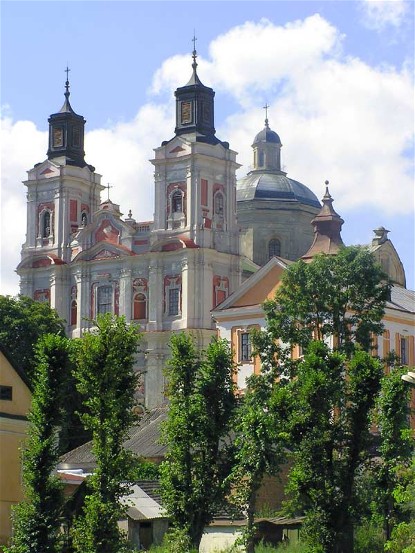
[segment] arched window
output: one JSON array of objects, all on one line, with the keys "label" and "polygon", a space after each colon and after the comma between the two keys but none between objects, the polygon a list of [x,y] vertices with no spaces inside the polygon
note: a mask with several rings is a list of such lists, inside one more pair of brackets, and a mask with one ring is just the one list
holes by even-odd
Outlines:
[{"label": "arched window", "polygon": [[72,300],[71,304],[71,308],[70,321],[71,326],[76,326],[77,322],[77,302],[76,300]]},{"label": "arched window", "polygon": [[47,238],[51,235],[50,234],[51,216],[49,211],[46,211],[43,216],[42,229],[42,236],[43,238]]},{"label": "arched window", "polygon": [[183,212],[183,198],[182,193],[180,190],[176,190],[172,195],[172,212],[174,213],[178,213]]},{"label": "arched window", "polygon": [[147,299],[144,293],[135,293],[133,301],[133,319],[138,320],[147,319]]},{"label": "arched window", "polygon": [[263,167],[264,166],[264,162],[265,156],[263,151],[259,151],[258,154],[258,165],[259,167]]},{"label": "arched window", "polygon": [[268,248],[268,258],[270,259],[275,256],[280,256],[281,254],[281,246],[280,241],[276,239],[273,239],[269,241]]},{"label": "arched window", "polygon": [[224,197],[222,193],[219,192],[215,195],[214,200],[214,211],[215,215],[222,216],[223,216],[224,212]]},{"label": "arched window", "polygon": [[81,216],[81,224],[83,227],[87,226],[87,216],[86,212],[83,212]]}]

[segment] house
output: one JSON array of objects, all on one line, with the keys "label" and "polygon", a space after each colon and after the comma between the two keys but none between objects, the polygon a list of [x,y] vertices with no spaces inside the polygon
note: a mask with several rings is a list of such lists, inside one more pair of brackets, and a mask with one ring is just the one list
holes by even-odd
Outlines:
[{"label": "house", "polygon": [[31,388],[30,383],[24,371],[15,364],[7,351],[1,346],[0,351],[0,545],[7,545],[12,533],[11,514],[11,507],[24,499],[22,484],[22,451],[28,432],[28,422],[27,417],[31,404]]}]

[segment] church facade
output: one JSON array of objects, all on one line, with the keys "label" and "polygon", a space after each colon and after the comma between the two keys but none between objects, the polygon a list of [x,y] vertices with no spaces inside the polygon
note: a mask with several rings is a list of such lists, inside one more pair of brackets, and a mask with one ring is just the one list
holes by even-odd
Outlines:
[{"label": "church facade", "polygon": [[[109,311],[139,325],[144,334],[136,365],[143,376],[137,398],[149,408],[164,404],[164,368],[170,354],[168,343],[172,333],[190,328],[199,348],[204,348],[218,331],[211,312],[238,290],[246,279],[276,256],[284,263],[298,259],[308,251],[315,238],[311,222],[319,214],[321,205],[316,196],[304,185],[288,177],[281,167],[281,139],[269,126],[268,118],[253,142],[253,170],[237,182],[237,155],[226,142],[217,138],[214,125],[214,91],[200,81],[197,71],[197,56],[194,50],[191,79],[176,91],[176,125],[173,136],[154,149],[153,157],[155,198],[154,221],[138,222],[130,214],[124,218],[119,205],[110,200],[94,167],[85,161],[84,142],[85,118],[72,110],[67,80],[62,109],[49,117],[49,141],[46,160],[29,169],[25,185],[27,189],[27,231],[17,271],[20,277],[20,293],[36,300],[48,302],[66,322],[68,337],[78,337],[92,326],[96,316]],[[378,247],[380,257],[385,249]],[[383,239],[379,230],[379,246]]]}]

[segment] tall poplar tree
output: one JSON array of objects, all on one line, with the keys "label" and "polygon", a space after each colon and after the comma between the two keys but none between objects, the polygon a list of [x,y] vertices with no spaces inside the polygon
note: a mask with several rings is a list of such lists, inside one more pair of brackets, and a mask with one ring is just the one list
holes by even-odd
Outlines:
[{"label": "tall poplar tree", "polygon": [[233,364],[231,352],[226,341],[214,339],[203,353],[197,352],[193,339],[190,335],[183,333],[172,337],[171,342],[172,355],[166,370],[168,384],[169,412],[163,431],[163,439],[168,447],[166,459],[161,468],[161,483],[165,506],[175,527],[182,530],[187,536],[188,547],[198,549],[205,525],[211,522],[215,513],[222,504],[227,491],[225,484],[229,468],[225,448],[226,437],[229,431],[229,423],[234,411],[235,401],[233,386]]},{"label": "tall poplar tree", "polygon": [[59,450],[58,433],[63,414],[62,409],[65,378],[68,360],[68,340],[62,337],[48,334],[40,339],[36,349],[36,362],[33,378],[34,386],[31,410],[28,416],[29,422],[29,439],[23,454],[23,477],[24,489],[27,500],[17,505],[13,513],[14,531],[10,553],[56,553],[60,551],[61,539],[60,530],[63,501],[62,485],[59,479],[52,474],[59,460]]},{"label": "tall poplar tree", "polygon": [[393,367],[388,374],[385,374],[382,380],[381,393],[378,398],[377,403],[378,410],[377,423],[379,428],[380,440],[379,452],[382,460],[375,467],[375,479],[377,486],[376,505],[381,514],[385,539],[389,539],[393,528],[402,522],[407,522],[407,514],[395,497],[397,489],[404,486],[405,480],[405,475],[408,471],[414,451],[413,434],[410,428],[409,419],[409,400],[410,388],[406,382],[400,377],[407,372],[407,367]]},{"label": "tall poplar tree", "polygon": [[289,505],[292,514],[305,514],[304,535],[316,553],[354,553],[353,526],[358,521],[356,486],[356,480],[367,457],[370,435],[371,411],[375,404],[383,371],[382,362],[363,351],[357,349],[348,360],[344,354],[330,351],[323,342],[312,341],[303,362],[299,363],[297,377],[291,384],[294,407],[291,419],[291,436],[294,464],[289,476],[288,491],[291,497]]},{"label": "tall poplar tree", "polygon": [[128,492],[133,460],[131,454],[125,450],[122,445],[128,434],[128,430],[136,419],[133,411],[135,390],[137,386],[138,376],[133,368],[135,355],[140,337],[136,327],[127,325],[125,318],[107,314],[98,317],[94,329],[78,340],[74,352],[75,374],[78,389],[84,399],[85,412],[80,414],[85,428],[92,433],[92,449],[96,462],[96,468],[87,482],[87,493],[82,514],[75,523],[73,534],[73,542],[74,550],[79,553],[120,553],[128,549],[126,538],[119,529],[118,522],[125,510],[120,498]]}]

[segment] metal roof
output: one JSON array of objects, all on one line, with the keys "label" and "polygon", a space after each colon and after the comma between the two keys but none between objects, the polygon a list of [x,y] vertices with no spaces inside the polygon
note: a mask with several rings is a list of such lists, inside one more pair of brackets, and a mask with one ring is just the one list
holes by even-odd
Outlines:
[{"label": "metal roof", "polygon": [[415,291],[410,290],[399,286],[392,286],[391,291],[391,299],[387,302],[386,307],[394,309],[398,309],[406,311],[410,313],[415,313]]},{"label": "metal roof", "polygon": [[284,174],[279,172],[265,171],[256,170],[250,172],[248,175],[237,182],[237,201],[245,201],[254,199],[263,200],[296,201],[303,204],[318,208],[322,207],[316,195],[308,188],[303,184],[288,177]]},{"label": "metal roof", "polygon": [[[129,437],[124,441],[123,446],[137,455],[148,459],[164,457],[166,450],[166,446],[159,443],[160,439],[160,427],[162,422],[166,419],[167,407],[161,407],[152,410],[144,414],[137,425],[130,430]],[[74,467],[75,468],[94,468],[96,464],[94,456],[92,452],[92,442],[88,442],[69,452],[60,457],[59,469]]]},{"label": "metal roof", "polygon": [[129,517],[135,520],[150,520],[167,517],[166,513],[160,504],[150,497],[140,486],[136,484],[132,487],[132,491],[129,495],[122,498],[123,503],[128,506],[127,513]]}]

